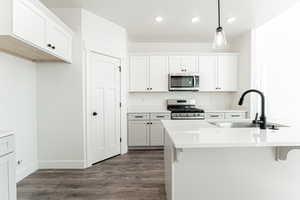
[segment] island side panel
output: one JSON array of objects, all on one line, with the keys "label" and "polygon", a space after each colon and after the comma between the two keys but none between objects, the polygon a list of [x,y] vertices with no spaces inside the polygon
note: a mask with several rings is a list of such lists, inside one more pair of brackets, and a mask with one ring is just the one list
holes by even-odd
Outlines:
[{"label": "island side panel", "polygon": [[268,147],[254,147],[248,148],[244,147],[242,148],[207,148],[190,150],[184,149],[180,156],[180,159],[172,163],[172,181],[167,180],[167,191],[170,195],[168,200],[184,200],[182,199],[197,200],[201,199],[208,200],[280,200],[284,199],[293,200],[299,200],[300,196],[300,153],[296,151],[290,153],[288,160],[283,162],[275,161],[275,152],[274,148]]},{"label": "island side panel", "polygon": [[174,169],[174,150],[172,142],[169,136],[170,135],[166,133],[165,136],[164,154],[165,170],[165,187],[167,198],[167,200],[172,200],[173,198],[173,193],[174,189],[173,188],[174,184],[173,182],[174,176],[173,171],[174,173],[173,167]]}]

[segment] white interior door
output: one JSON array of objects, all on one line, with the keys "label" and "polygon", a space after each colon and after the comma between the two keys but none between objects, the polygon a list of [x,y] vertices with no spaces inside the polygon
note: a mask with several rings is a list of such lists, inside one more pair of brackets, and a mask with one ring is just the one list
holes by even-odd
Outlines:
[{"label": "white interior door", "polygon": [[88,117],[90,126],[88,131],[90,138],[89,143],[92,156],[90,157],[92,164],[120,154],[120,73],[119,68],[120,64],[119,60],[104,56],[94,53],[90,53],[88,57],[89,61],[88,67],[89,73],[89,83],[90,93],[89,95],[90,101]]}]

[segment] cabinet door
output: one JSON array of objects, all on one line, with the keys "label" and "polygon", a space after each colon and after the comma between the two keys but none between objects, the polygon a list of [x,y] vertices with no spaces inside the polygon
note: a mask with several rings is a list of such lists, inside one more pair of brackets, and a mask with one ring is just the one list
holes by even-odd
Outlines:
[{"label": "cabinet door", "polygon": [[183,67],[184,68],[184,72],[191,73],[198,73],[197,58],[196,56],[182,56],[182,59],[181,64]]},{"label": "cabinet door", "polygon": [[224,55],[226,56],[219,56],[218,59],[218,87],[220,91],[237,91],[237,73],[238,57],[236,56],[230,56]]},{"label": "cabinet door", "polygon": [[128,145],[133,147],[136,146],[148,146],[149,144],[148,136],[149,134],[149,126],[146,121],[129,121],[128,126]]},{"label": "cabinet door", "polygon": [[130,91],[136,92],[141,91],[149,91],[148,88],[149,88],[148,71],[148,57],[146,56],[133,56],[131,57],[130,58]]},{"label": "cabinet door", "polygon": [[46,48],[50,51],[59,56],[67,60],[71,60],[71,52],[72,40],[72,36],[71,36],[68,34],[57,25],[54,23],[50,21],[47,24],[47,39]]},{"label": "cabinet door", "polygon": [[150,91],[159,92],[169,91],[168,90],[168,72],[169,74],[168,65],[168,61],[166,56],[150,56],[149,59],[149,81]]},{"label": "cabinet door", "polygon": [[15,164],[13,155],[12,153],[5,156],[1,157],[0,158],[0,199],[3,200],[16,200],[16,191],[15,172]]},{"label": "cabinet door", "polygon": [[196,73],[198,72],[197,61],[197,57],[195,56],[170,56],[169,59],[169,63],[170,73]]},{"label": "cabinet door", "polygon": [[150,146],[163,146],[164,144],[164,129],[162,123],[161,125],[161,121],[152,121],[152,123],[150,129]]},{"label": "cabinet door", "polygon": [[215,91],[217,86],[217,56],[200,56],[199,59],[199,66],[200,84],[200,91]]},{"label": "cabinet door", "polygon": [[13,33],[17,36],[24,40],[32,43],[40,47],[44,48],[44,46],[46,39],[45,37],[46,33],[46,19],[29,1],[25,0],[15,0],[13,4],[14,5],[13,12]]},{"label": "cabinet door", "polygon": [[184,72],[184,68],[182,66],[182,57],[180,56],[170,56],[169,59],[169,67],[170,73],[182,73]]}]

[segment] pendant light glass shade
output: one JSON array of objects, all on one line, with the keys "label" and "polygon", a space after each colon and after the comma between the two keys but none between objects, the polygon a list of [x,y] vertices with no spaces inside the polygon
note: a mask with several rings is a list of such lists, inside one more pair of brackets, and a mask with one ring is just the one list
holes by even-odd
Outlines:
[{"label": "pendant light glass shade", "polygon": [[221,15],[220,0],[218,0],[218,28],[216,30],[215,36],[213,44],[213,48],[216,49],[226,49],[227,45],[227,42],[225,33],[222,27],[221,26]]},{"label": "pendant light glass shade", "polygon": [[222,27],[218,27],[216,31],[214,40],[213,44],[213,48],[216,49],[225,49],[227,48],[227,44],[226,35]]}]

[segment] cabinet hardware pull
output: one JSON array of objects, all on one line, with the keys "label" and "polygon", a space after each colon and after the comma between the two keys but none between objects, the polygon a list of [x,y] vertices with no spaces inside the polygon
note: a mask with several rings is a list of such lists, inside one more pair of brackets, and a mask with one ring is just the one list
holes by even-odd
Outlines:
[{"label": "cabinet hardware pull", "polygon": [[143,118],[143,116],[135,116],[135,118]]},{"label": "cabinet hardware pull", "polygon": [[233,117],[240,117],[242,115],[230,115]]},{"label": "cabinet hardware pull", "polygon": [[158,118],[164,118],[164,116],[155,116]]},{"label": "cabinet hardware pull", "polygon": [[92,114],[93,116],[97,116],[99,114],[97,112],[93,112]]},{"label": "cabinet hardware pull", "polygon": [[52,46],[53,51],[55,49],[57,48],[54,46]]},{"label": "cabinet hardware pull", "polygon": [[53,46],[50,44],[46,45],[51,48]]},{"label": "cabinet hardware pull", "polygon": [[219,117],[219,115],[210,115],[210,117]]}]

